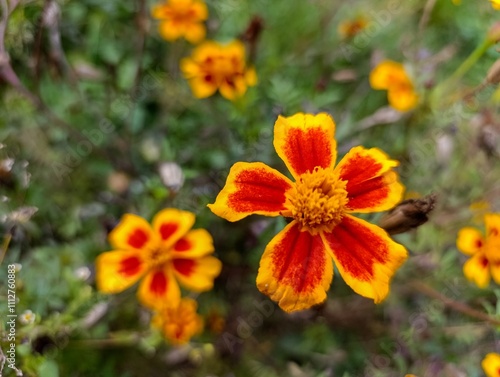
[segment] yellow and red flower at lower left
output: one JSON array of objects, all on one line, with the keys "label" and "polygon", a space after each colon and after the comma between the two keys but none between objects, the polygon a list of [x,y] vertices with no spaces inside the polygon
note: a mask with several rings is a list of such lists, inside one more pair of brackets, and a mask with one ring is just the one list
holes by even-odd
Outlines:
[{"label": "yellow and red flower at lower left", "polygon": [[195,221],[195,215],[190,212],[169,208],[161,211],[153,218],[151,226],[143,217],[126,213],[108,237],[114,250],[100,254],[96,261],[96,278],[98,291],[109,294],[118,293],[130,287],[141,279],[138,291],[138,299],[145,306],[154,309],[160,309],[167,306],[172,307],[178,306],[181,300],[180,284],[191,291],[200,292],[212,289],[214,279],[219,275],[222,265],[220,261],[211,255],[214,251],[212,236],[204,229],[191,229]]}]

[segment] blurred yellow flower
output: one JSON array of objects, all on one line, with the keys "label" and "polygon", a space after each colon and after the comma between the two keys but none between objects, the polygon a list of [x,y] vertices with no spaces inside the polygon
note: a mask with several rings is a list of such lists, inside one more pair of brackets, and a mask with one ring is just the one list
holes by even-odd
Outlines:
[{"label": "blurred yellow flower", "polygon": [[453,4],[458,5],[462,4],[461,3],[461,0],[452,0]]},{"label": "blurred yellow flower", "polygon": [[362,31],[366,28],[368,24],[368,20],[363,16],[359,16],[351,20],[344,21],[339,24],[338,31],[342,38],[352,38]]},{"label": "blurred yellow flower", "polygon": [[183,37],[188,41],[194,44],[198,43],[204,39],[206,34],[206,29],[202,22],[208,18],[208,12],[206,4],[200,0],[168,0],[163,3],[155,5],[152,9],[152,14],[153,18],[160,20],[159,31],[160,35],[167,41],[173,41]]},{"label": "blurred yellow flower", "polygon": [[463,270],[465,277],[476,284],[480,288],[486,288],[489,284],[491,276],[497,284],[500,284],[500,214],[488,214],[484,216],[486,228],[486,236],[484,237],[478,229],[471,227],[464,227],[459,231],[457,239],[457,248],[463,253],[472,257],[464,264]]},{"label": "blurred yellow flower", "polygon": [[485,356],[485,357],[482,362],[482,367],[487,377],[498,377],[500,374],[500,355],[496,353],[490,353]]},{"label": "blurred yellow flower", "polygon": [[181,294],[178,282],[188,289],[198,292],[210,290],[213,286],[213,280],[219,275],[222,265],[218,259],[210,255],[214,250],[212,236],[204,229],[190,230],[195,221],[195,215],[190,212],[173,209],[164,209],[155,216],[151,227],[146,220],[133,214],[126,214],[109,235],[109,240],[115,250],[100,254],[96,261],[96,281],[98,290],[104,293],[119,293],[143,278],[138,290],[138,298],[146,307],[155,308],[166,306],[177,306],[181,298]]},{"label": "blurred yellow flower", "polygon": [[496,10],[500,10],[500,0],[490,0],[492,7]]},{"label": "blurred yellow flower", "polygon": [[412,109],[417,105],[419,98],[416,92],[415,92],[413,84],[402,64],[394,61],[386,60],[377,65],[371,72],[369,77],[371,88],[378,90],[387,90],[389,104],[395,109],[401,111],[408,111]]},{"label": "blurred yellow flower", "polygon": [[245,49],[244,45],[238,40],[226,45],[222,45],[213,41],[206,41],[195,49],[190,57],[182,59],[181,64],[181,69],[185,77],[188,81],[195,97],[200,98],[205,98],[211,96],[218,90],[224,98],[234,100],[245,94],[248,86],[253,86],[257,83],[257,78],[255,70],[246,66]]},{"label": "blurred yellow flower", "polygon": [[175,345],[181,345],[187,343],[194,336],[202,332],[203,328],[203,318],[197,314],[197,302],[189,298],[183,298],[176,307],[164,307],[160,312],[156,313],[152,319],[152,326],[157,328],[161,331],[165,338]]}]

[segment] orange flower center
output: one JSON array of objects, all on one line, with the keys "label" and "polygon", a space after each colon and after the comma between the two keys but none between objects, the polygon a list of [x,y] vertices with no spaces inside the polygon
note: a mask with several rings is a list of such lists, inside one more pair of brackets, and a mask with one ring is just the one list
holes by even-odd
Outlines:
[{"label": "orange flower center", "polygon": [[149,251],[149,256],[148,254],[147,260],[151,268],[159,267],[171,261],[171,254],[170,250],[159,247]]},{"label": "orange flower center", "polygon": [[302,174],[296,182],[293,188],[287,193],[288,205],[289,210],[283,215],[292,217],[301,225],[303,230],[307,230],[314,235],[322,231],[330,232],[342,219],[345,212],[345,208],[348,202],[346,187],[347,182],[340,179],[338,174],[334,173],[332,169],[324,169],[317,167],[313,171]]},{"label": "orange flower center", "polygon": [[202,65],[202,71],[205,72],[205,80],[219,84],[225,81],[229,84],[233,86],[236,78],[243,75],[243,68],[241,60],[235,56],[230,57],[223,55],[206,58]]}]

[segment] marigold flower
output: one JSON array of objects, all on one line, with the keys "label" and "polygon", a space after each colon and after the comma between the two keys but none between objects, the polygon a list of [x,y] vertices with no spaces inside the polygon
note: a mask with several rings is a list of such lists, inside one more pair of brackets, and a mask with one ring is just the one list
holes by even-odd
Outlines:
[{"label": "marigold flower", "polygon": [[492,7],[496,10],[500,10],[500,0],[490,0]]},{"label": "marigold flower", "polygon": [[482,367],[487,377],[498,377],[500,374],[500,355],[497,353],[488,353],[482,361]]},{"label": "marigold flower", "polygon": [[419,98],[414,89],[413,84],[401,63],[388,60],[380,63],[371,71],[369,80],[372,88],[378,90],[387,90],[389,104],[395,109],[401,111],[408,111],[416,107]]},{"label": "marigold flower", "polygon": [[200,45],[195,49],[190,57],[182,59],[181,64],[181,69],[185,77],[188,81],[195,97],[200,98],[205,98],[213,95],[218,89],[222,96],[229,100],[233,100],[245,94],[248,86],[253,86],[257,83],[257,78],[255,70],[246,66],[245,49],[244,44],[236,40],[226,46],[213,41],[207,41]]},{"label": "marigold flower", "polygon": [[180,301],[178,305],[173,307],[165,307],[159,312],[155,314],[152,320],[152,326],[157,328],[161,331],[165,338],[175,345],[181,345],[187,343],[194,336],[202,332],[203,328],[203,318],[197,314],[197,304],[195,300],[189,298],[185,298]]},{"label": "marigold flower", "polygon": [[285,163],[296,182],[261,162],[248,163],[238,162],[232,166],[226,184],[210,208],[215,214],[230,221],[237,221],[251,214],[288,217],[292,220],[267,246],[262,257],[257,278],[258,289],[279,303],[280,307],[288,312],[309,308],[324,301],[333,277],[333,267],[332,258],[345,281],[358,294],[380,302],[388,295],[390,278],[407,257],[406,249],[392,240],[382,228],[350,215],[355,212],[364,213],[388,210],[401,200],[404,189],[393,170],[398,164],[377,148],[367,149],[360,147],[352,148],[335,168],[337,154],[334,136],[335,124],[328,114],[313,115],[300,113],[290,117],[279,116],[274,126],[274,145],[277,153]]},{"label": "marigold flower", "polygon": [[105,293],[117,293],[126,289],[144,277],[139,287],[138,298],[146,307],[155,308],[165,305],[177,306],[182,295],[177,281],[190,290],[198,292],[210,290],[213,286],[213,281],[221,272],[221,262],[211,255],[214,250],[212,236],[204,229],[190,230],[195,221],[195,215],[190,212],[173,209],[163,209],[153,219],[151,227],[144,218],[131,214],[124,215],[116,228],[109,234],[109,240],[115,251],[106,252],[98,256],[96,263],[96,280],[98,290]]},{"label": "marigold flower", "polygon": [[486,214],[484,217],[486,228],[486,236],[484,237],[478,229],[471,227],[464,227],[459,231],[457,239],[457,248],[463,253],[472,257],[463,265],[463,271],[465,276],[468,280],[473,282],[480,288],[485,288],[489,285],[491,276],[497,284],[500,284],[500,214]]},{"label": "marigold flower", "polygon": [[366,28],[368,24],[368,20],[363,16],[359,16],[351,20],[344,21],[339,24],[338,31],[342,38],[352,38],[354,37]]},{"label": "marigold flower", "polygon": [[159,31],[160,35],[167,41],[173,41],[183,37],[188,41],[194,44],[198,43],[204,39],[206,34],[206,30],[202,22],[208,18],[208,12],[206,4],[200,0],[168,0],[163,3],[155,5],[152,9],[152,14],[153,18],[160,20]]}]

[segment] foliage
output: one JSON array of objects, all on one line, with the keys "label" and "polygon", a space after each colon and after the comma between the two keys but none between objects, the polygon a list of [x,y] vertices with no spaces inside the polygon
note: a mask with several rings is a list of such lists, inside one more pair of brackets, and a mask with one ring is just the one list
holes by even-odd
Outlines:
[{"label": "foliage", "polygon": [[[206,37],[223,43],[242,38],[259,81],[233,102],[218,94],[202,100],[195,98],[180,69],[180,60],[191,55],[194,47],[182,39],[171,43],[162,40],[150,12],[155,1],[3,0],[2,21],[7,27],[0,51],[0,142],[0,228],[3,233],[1,274],[2,352],[7,353],[8,267],[16,263],[16,314],[31,310],[36,317],[33,323],[16,323],[16,366],[27,376],[126,376],[385,376],[482,376],[481,363],[486,354],[497,351],[500,288],[493,283],[481,290],[463,276],[462,267],[467,258],[456,250],[457,232],[466,225],[481,228],[484,211],[500,212],[500,147],[499,80],[486,80],[488,70],[499,56],[493,39],[487,36],[498,14],[487,0],[464,1],[458,6],[449,1],[321,1],[209,0]],[[327,301],[319,307],[288,315],[255,288],[255,279],[264,247],[286,224],[284,220],[254,216],[234,224],[214,216],[205,205],[214,201],[235,161],[261,161],[283,172],[285,168],[273,149],[273,125],[279,113],[289,117],[299,111],[310,113],[327,112],[335,119],[339,158],[355,145],[380,148],[401,162],[399,170],[408,198],[437,193],[437,204],[427,224],[393,238],[408,248],[411,256],[392,280],[390,297],[378,305],[353,293],[337,272]],[[125,213],[135,213],[148,219],[167,206],[197,213],[196,228],[206,228],[213,235],[216,255],[224,264],[213,290],[199,295],[198,312],[205,318],[205,332],[185,346],[174,347],[150,326],[151,313],[138,305],[133,288],[117,295],[105,295],[96,291],[94,261],[100,253],[111,250],[106,237]],[[386,59],[403,63],[420,97],[417,109],[400,113],[388,106],[387,93],[371,89],[368,76],[377,63]],[[340,23],[361,16],[369,22],[352,38],[338,33]],[[160,168],[169,161],[180,165],[185,179],[181,184]],[[257,21],[263,31],[252,36],[247,27]],[[5,364],[4,376],[14,376],[16,372]],[[9,53],[11,72],[7,71],[4,52]],[[377,223],[380,217],[369,215],[368,220]]]}]

